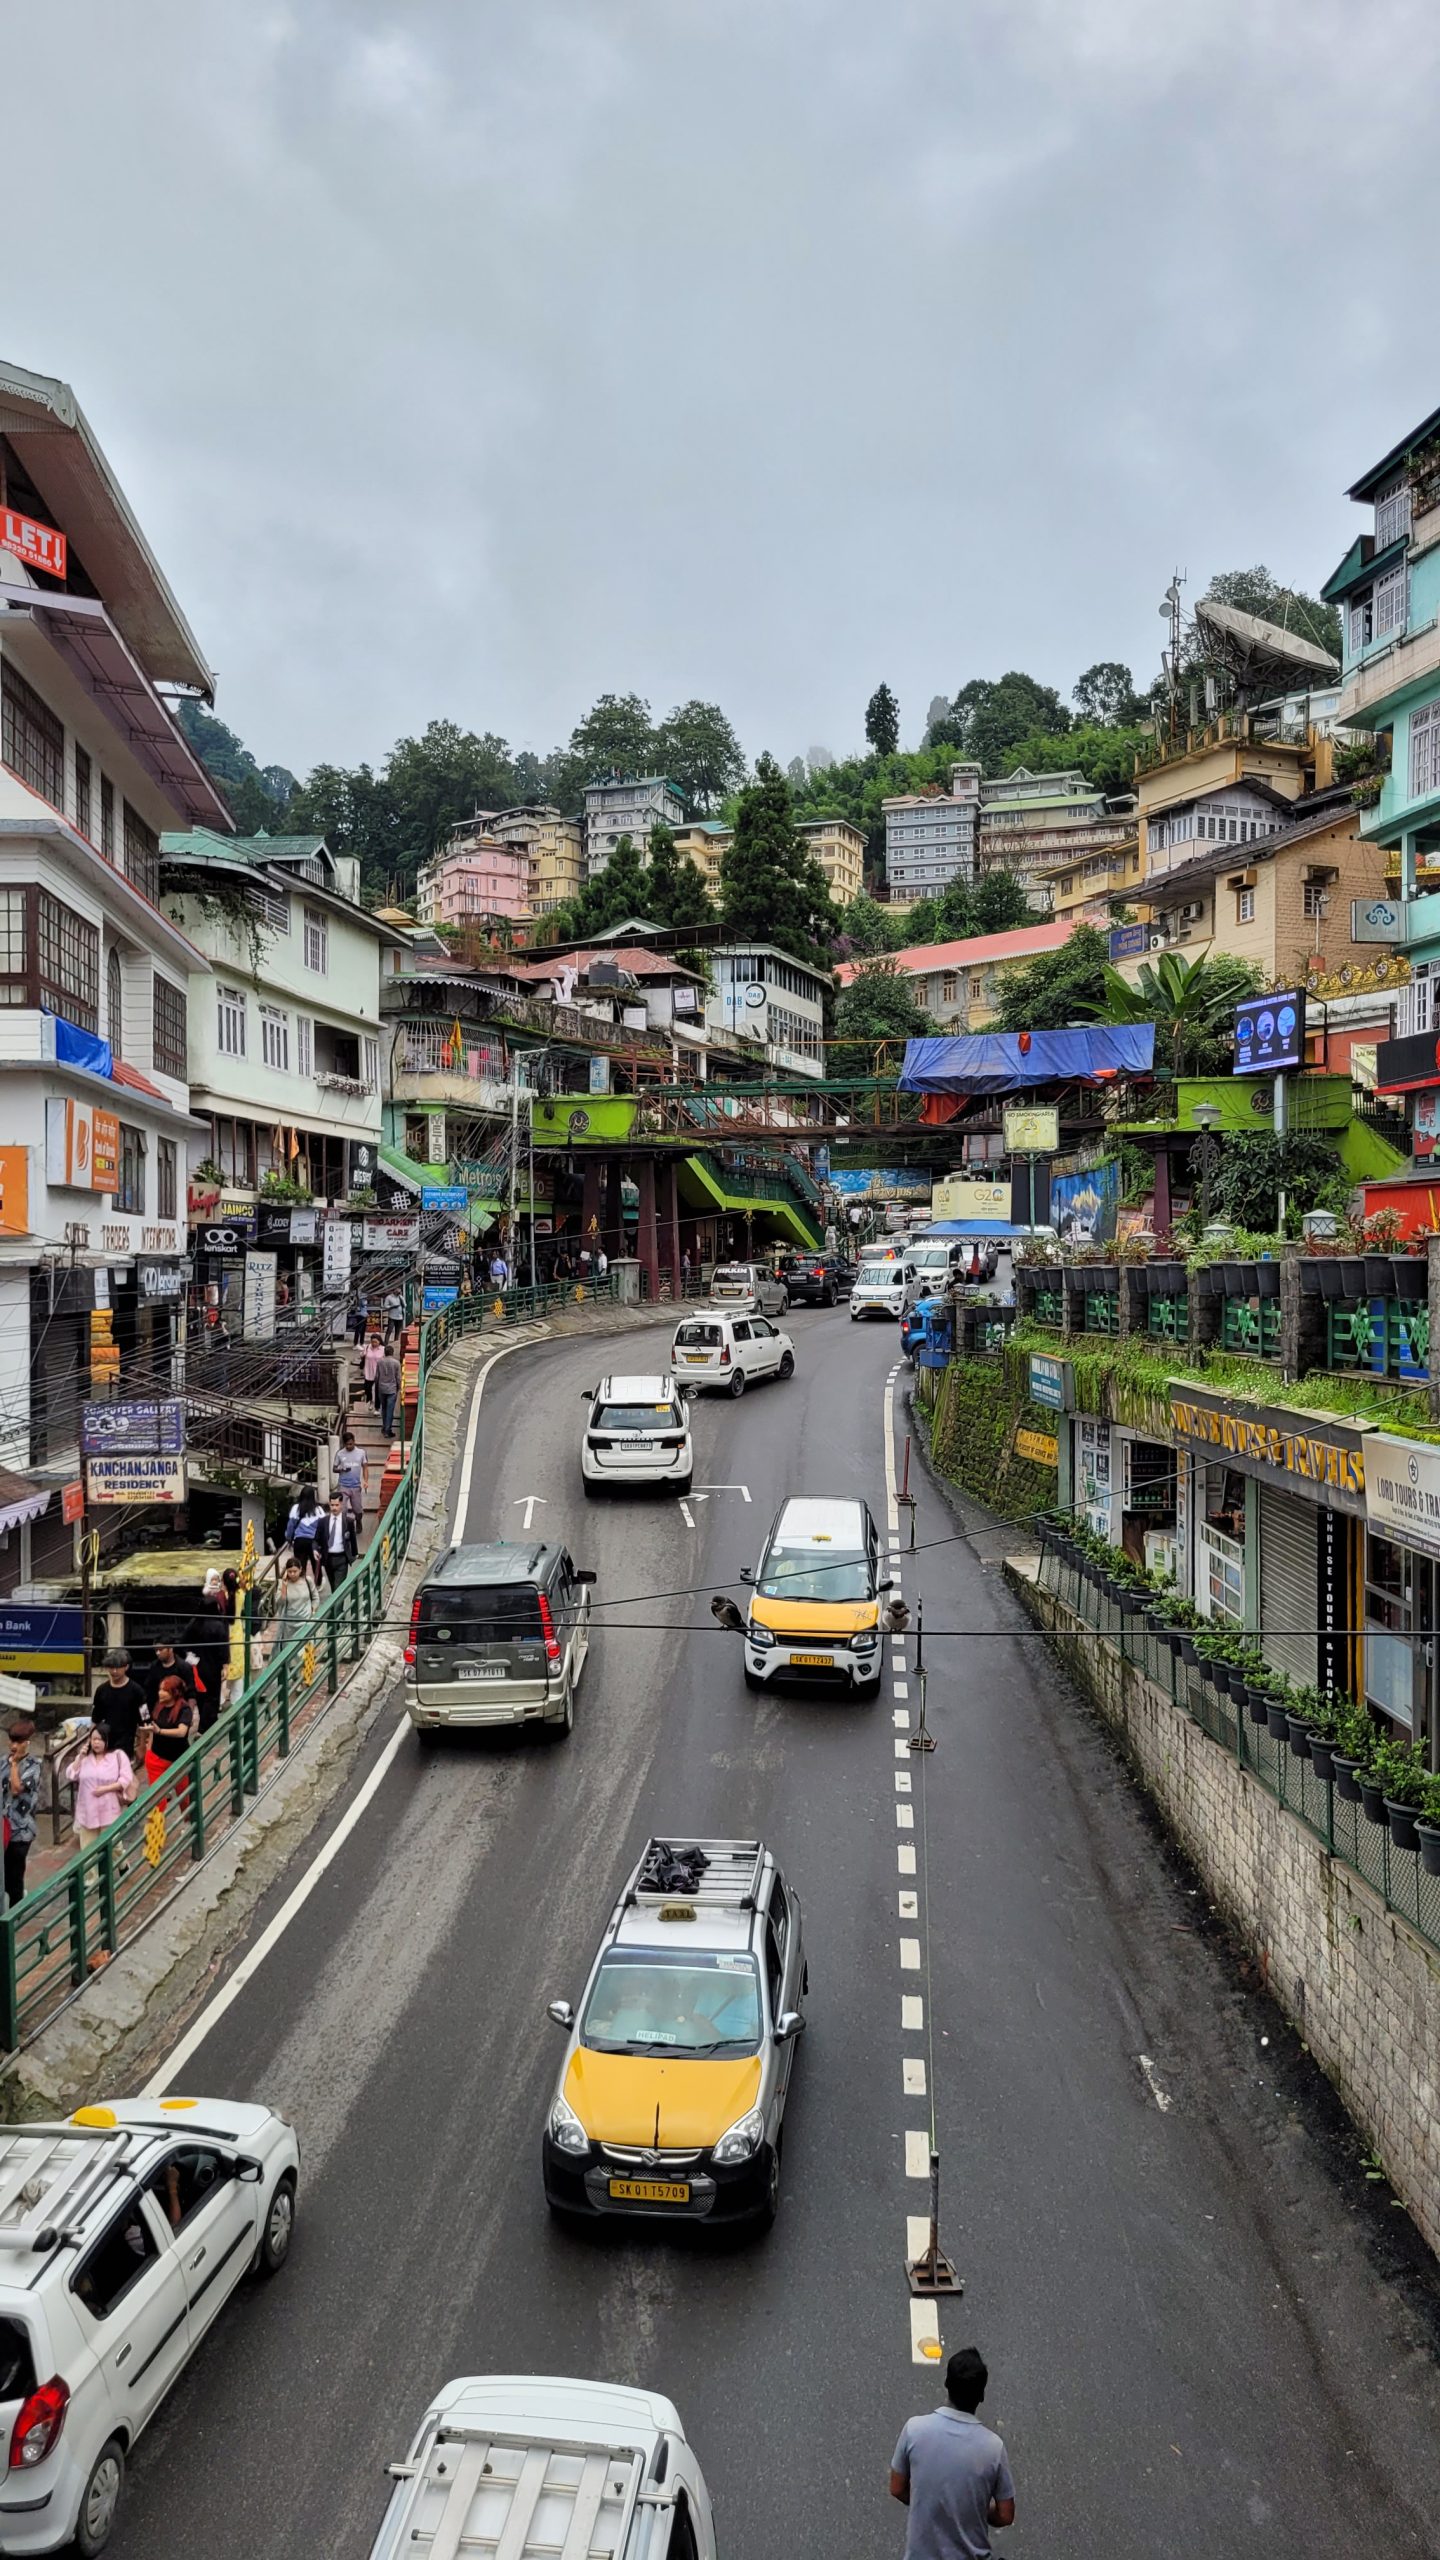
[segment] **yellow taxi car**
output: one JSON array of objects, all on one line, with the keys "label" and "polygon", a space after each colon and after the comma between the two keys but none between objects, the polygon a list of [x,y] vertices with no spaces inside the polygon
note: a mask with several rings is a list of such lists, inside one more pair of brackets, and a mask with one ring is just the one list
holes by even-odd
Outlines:
[{"label": "yellow taxi car", "polygon": [[878,1532],[867,1505],[857,1498],[827,1499],[792,1496],[778,1511],[757,1569],[742,1574],[753,1590],[745,1633],[744,1678],[753,1690],[781,1677],[843,1679],[858,1693],[873,1696],[881,1680],[880,1602],[892,1584],[883,1572]]},{"label": "yellow taxi car", "polygon": [[762,1842],[652,1838],[613,1910],[579,2008],[557,1999],[548,2010],[570,2039],[543,2135],[543,2176],[547,2203],[556,2214],[589,2217],[608,2215],[770,2225],[778,2207],[784,2111],[807,1983],[800,1904]]}]

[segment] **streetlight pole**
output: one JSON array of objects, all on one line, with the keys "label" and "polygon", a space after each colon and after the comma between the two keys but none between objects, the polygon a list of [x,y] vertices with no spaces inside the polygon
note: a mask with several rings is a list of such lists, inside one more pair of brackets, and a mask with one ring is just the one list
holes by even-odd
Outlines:
[{"label": "streetlight pole", "polygon": [[1221,1156],[1221,1150],[1214,1133],[1221,1123],[1222,1113],[1216,1104],[1203,1102],[1195,1105],[1192,1117],[1201,1134],[1190,1154],[1191,1167],[1200,1176],[1202,1228],[1210,1224],[1212,1179]]}]

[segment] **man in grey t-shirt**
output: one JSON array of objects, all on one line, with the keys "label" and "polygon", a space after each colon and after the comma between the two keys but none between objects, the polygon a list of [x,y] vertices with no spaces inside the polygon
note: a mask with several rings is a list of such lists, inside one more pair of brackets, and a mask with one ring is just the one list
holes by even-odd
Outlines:
[{"label": "man in grey t-shirt", "polygon": [[904,2560],[991,2560],[990,2527],[1009,2527],[1015,2515],[1014,2489],[1004,2444],[975,2414],[984,2396],[989,2374],[979,2351],[970,2346],[953,2353],[946,2368],[947,2405],[906,2422],[891,2461],[889,2493],[910,2509]]}]

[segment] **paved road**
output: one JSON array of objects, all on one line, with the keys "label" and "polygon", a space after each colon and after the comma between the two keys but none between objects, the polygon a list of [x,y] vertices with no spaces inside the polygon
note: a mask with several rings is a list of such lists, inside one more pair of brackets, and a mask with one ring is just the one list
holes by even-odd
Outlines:
[{"label": "paved road", "polygon": [[[527,1494],[597,1572],[603,1616],[572,1741],[403,1746],[385,1785],[300,1914],[199,2051],[186,2085],[270,2098],[299,2123],[304,2155],[300,2233],[287,2275],[233,2304],[142,2445],[114,2549],[120,2560],[363,2558],[383,2500],[382,2474],[437,2382],[462,2370],[543,2369],[653,2383],[679,2401],[716,2494],[724,2560],[881,2560],[903,2541],[883,2480],[898,2422],[937,2396],[933,2368],[915,2365],[901,2259],[924,2190],[906,2174],[906,2133],[926,2133],[928,2098],[905,2091],[902,2064],[925,2063],[946,2165],[949,2241],[968,2283],[945,2340],[984,2342],[1019,2487],[1014,2560],[1382,2560],[1440,2550],[1434,2423],[1437,2292],[1333,2139],[1333,2117],[1229,1963],[1101,1737],[1067,1695],[994,1572],[924,1484],[906,1596],[925,1596],[937,1755],[919,1771],[896,1757],[895,1706],[747,1695],[736,1641],[711,1628],[706,1598],[753,1557],[782,1491],[856,1489],[885,1517],[884,1406],[893,1329],[799,1309],[796,1380],[698,1407],[694,1529],[673,1500],[585,1504],[578,1485],[579,1396],[605,1354],[584,1342],[520,1351],[495,1367],[483,1402],[467,1532],[513,1529]],[[769,2240],[721,2248],[682,2235],[575,2237],[550,2227],[538,2184],[538,2132],[560,2046],[543,2004],[576,1992],[620,1875],[650,1829],[760,1831],[776,1844],[805,1900],[814,1992],[790,2125],[782,2215]],[[903,1891],[916,1892],[929,1973],[901,1971]],[[903,2030],[904,1996],[925,1999],[926,2032]]]}]

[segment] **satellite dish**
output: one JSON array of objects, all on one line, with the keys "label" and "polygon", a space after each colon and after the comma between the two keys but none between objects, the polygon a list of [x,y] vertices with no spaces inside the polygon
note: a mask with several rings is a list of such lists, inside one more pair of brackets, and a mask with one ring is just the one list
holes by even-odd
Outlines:
[{"label": "satellite dish", "polygon": [[1225,668],[1244,696],[1297,690],[1335,681],[1340,676],[1340,663],[1319,646],[1261,618],[1203,597],[1194,604],[1194,620],[1207,657]]}]

